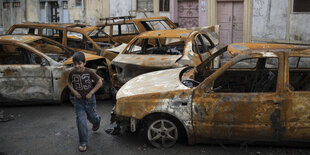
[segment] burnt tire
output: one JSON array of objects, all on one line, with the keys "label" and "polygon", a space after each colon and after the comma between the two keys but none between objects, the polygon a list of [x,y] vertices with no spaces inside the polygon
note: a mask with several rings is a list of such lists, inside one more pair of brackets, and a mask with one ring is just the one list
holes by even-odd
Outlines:
[{"label": "burnt tire", "polygon": [[179,131],[180,131],[175,121],[165,118],[158,118],[160,119],[155,119],[148,123],[146,133],[146,137],[149,143],[153,146],[157,148],[167,148],[171,147],[176,144],[176,143],[179,139]]}]

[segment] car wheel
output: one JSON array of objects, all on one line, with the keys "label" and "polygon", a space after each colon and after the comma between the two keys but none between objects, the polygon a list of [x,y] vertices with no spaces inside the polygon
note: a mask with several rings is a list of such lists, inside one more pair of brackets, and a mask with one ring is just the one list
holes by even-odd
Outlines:
[{"label": "car wheel", "polygon": [[167,119],[158,119],[150,123],[150,124],[147,128],[147,138],[151,145],[152,145],[157,148],[167,148],[173,146],[178,140],[178,129],[175,123],[174,122]]}]

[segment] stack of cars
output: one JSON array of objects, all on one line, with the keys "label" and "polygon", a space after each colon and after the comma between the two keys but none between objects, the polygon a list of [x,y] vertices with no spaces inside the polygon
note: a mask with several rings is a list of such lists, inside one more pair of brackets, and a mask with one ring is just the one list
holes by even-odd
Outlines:
[{"label": "stack of cars", "polygon": [[[92,26],[81,24],[44,24],[30,23],[14,25],[7,31],[7,35],[0,37],[0,95],[4,102],[15,100],[22,101],[64,101],[70,99],[70,95],[66,81],[69,71],[72,67],[72,54],[77,51],[82,51],[86,54],[87,66],[97,72],[104,82],[103,87],[96,93],[101,98],[106,98],[116,94],[116,104],[112,111],[112,121],[134,132],[141,127],[146,129],[145,135],[152,146],[159,147],[171,147],[182,137],[187,138],[189,144],[209,142],[213,140],[268,141],[276,142],[299,141],[310,141],[310,116],[309,112],[310,102],[310,87],[309,83],[310,71],[310,47],[305,46],[282,44],[252,43],[235,43],[218,50],[219,38],[219,26],[198,27],[183,29],[178,27],[166,17],[159,17],[136,19],[129,17],[105,18],[105,23]],[[109,22],[117,19],[122,20],[114,22]]]}]

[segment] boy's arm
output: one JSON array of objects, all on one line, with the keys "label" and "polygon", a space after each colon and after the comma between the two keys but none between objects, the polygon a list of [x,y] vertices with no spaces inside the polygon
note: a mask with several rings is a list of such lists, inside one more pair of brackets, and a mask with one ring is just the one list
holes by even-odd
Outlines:
[{"label": "boy's arm", "polygon": [[[72,83],[69,79],[68,77],[67,84],[68,82],[68,87],[73,94],[73,95],[79,99],[80,99],[83,97],[73,88]],[[70,77],[70,74],[69,75]]]},{"label": "boy's arm", "polygon": [[68,81],[68,88],[70,89],[74,96],[78,98],[79,99],[83,98],[82,97],[73,87],[71,82],[70,84]]},{"label": "boy's arm", "polygon": [[102,81],[100,77],[95,73],[94,73],[96,77],[97,75],[98,80],[94,88],[86,95],[86,99],[90,99],[95,92],[102,86]]}]

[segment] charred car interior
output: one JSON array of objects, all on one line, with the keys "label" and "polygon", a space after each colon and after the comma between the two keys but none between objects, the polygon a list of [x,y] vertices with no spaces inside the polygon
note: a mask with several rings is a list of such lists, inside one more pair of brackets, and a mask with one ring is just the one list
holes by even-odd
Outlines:
[{"label": "charred car interior", "polygon": [[162,30],[145,32],[134,38],[120,54],[112,61],[110,70],[112,83],[114,87],[119,88],[125,83],[129,80],[141,74],[153,71],[171,68],[175,68],[185,66],[194,66],[199,64],[206,59],[206,58],[217,50],[217,44],[213,43],[209,36],[202,32],[197,31],[185,30],[173,29],[175,30]]}]

